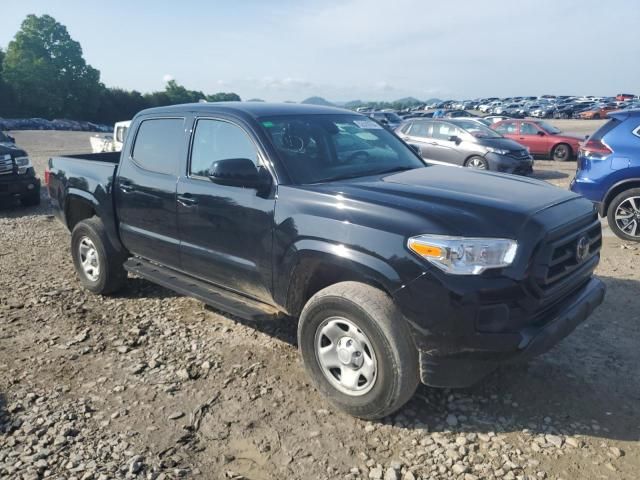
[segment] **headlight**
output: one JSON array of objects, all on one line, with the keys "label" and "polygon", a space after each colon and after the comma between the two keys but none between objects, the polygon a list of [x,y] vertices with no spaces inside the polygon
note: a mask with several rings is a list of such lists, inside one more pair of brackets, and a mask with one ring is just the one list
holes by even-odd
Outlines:
[{"label": "headlight", "polygon": [[517,241],[509,239],[487,238],[471,238],[435,235],[420,235],[409,239],[407,245],[409,249],[445,272],[458,275],[478,275],[486,270],[506,267],[512,264],[517,252]]},{"label": "headlight", "polygon": [[492,147],[486,147],[486,149],[490,152],[495,153],[501,155],[507,155],[509,152],[509,150],[496,148]]},{"label": "headlight", "polygon": [[29,157],[16,157],[15,160],[14,160],[18,168],[18,173],[21,174],[25,174],[30,166],[31,168],[31,163]]}]

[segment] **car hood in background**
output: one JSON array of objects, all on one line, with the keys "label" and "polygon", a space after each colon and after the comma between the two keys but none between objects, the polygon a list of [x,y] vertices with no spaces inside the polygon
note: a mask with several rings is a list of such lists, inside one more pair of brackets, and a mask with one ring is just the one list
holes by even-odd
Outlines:
[{"label": "car hood in background", "polygon": [[526,148],[519,143],[513,140],[506,138],[480,138],[476,137],[477,143],[482,146],[509,150],[516,151],[523,150]]}]

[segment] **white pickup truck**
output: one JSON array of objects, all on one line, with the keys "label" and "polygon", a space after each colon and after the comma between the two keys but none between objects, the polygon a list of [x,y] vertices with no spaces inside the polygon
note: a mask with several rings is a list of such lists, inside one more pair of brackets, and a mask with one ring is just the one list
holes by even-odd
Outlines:
[{"label": "white pickup truck", "polygon": [[95,135],[90,138],[90,142],[93,153],[110,152],[117,152],[121,151],[126,135],[132,121],[128,120],[128,121],[115,122],[113,136],[109,135],[105,136],[99,135]]}]

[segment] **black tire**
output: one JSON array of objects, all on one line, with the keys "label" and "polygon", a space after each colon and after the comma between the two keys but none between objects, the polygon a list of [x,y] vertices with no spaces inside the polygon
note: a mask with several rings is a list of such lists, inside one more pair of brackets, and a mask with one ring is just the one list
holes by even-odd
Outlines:
[{"label": "black tire", "polygon": [[[489,166],[488,161],[484,158],[480,156],[475,156],[475,155],[465,160],[465,167],[470,168],[481,170],[489,170]],[[481,164],[483,166],[477,166]]]},{"label": "black tire", "polygon": [[21,200],[22,205],[30,207],[31,206],[36,206],[40,205],[41,201],[40,193],[40,189],[38,188],[37,190],[29,194],[22,197]]},{"label": "black tire", "polygon": [[[84,288],[96,294],[106,295],[114,292],[121,288],[126,280],[127,274],[123,267],[126,256],[115,249],[109,240],[103,224],[98,217],[93,217],[80,222],[73,228],[71,240],[71,252],[75,269]],[[87,238],[95,247],[94,252],[97,259],[98,271],[95,279],[90,278],[83,268],[80,249],[80,243]]]},{"label": "black tire", "polygon": [[[613,199],[609,205],[607,213],[608,224],[615,235],[624,240],[638,242],[640,242],[640,188],[633,188],[622,192]],[[629,221],[629,223],[625,223],[625,219],[621,219],[620,222],[616,221],[616,213],[622,204],[625,210],[634,215]],[[631,202],[635,203],[637,210],[633,211],[633,206]],[[635,224],[628,224],[634,222],[635,220]]]},{"label": "black tire", "polygon": [[[419,383],[419,367],[418,352],[412,340],[407,322],[386,293],[368,285],[356,282],[342,282],[328,287],[315,294],[307,303],[302,312],[298,327],[298,345],[307,371],[318,390],[325,395],[332,404],[351,415],[366,419],[379,419],[391,414],[404,405],[413,395]],[[337,317],[347,319],[369,340],[376,362],[375,379],[367,392],[357,396],[343,392],[334,386],[324,373],[316,352],[317,334],[322,342],[320,328],[330,319]]]},{"label": "black tire", "polygon": [[554,146],[551,152],[551,156],[552,160],[557,161],[567,161],[571,159],[573,154],[571,146],[565,143],[561,143]]}]

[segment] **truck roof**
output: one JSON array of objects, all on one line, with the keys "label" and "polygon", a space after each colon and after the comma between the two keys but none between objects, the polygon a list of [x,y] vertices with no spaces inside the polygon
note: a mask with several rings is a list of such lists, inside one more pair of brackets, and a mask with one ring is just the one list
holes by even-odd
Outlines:
[{"label": "truck roof", "polygon": [[334,107],[303,104],[287,103],[247,102],[214,102],[210,103],[199,103],[183,104],[161,107],[157,107],[141,111],[139,114],[175,114],[179,112],[217,113],[232,113],[248,115],[255,118],[267,116],[311,114],[343,114],[347,113],[355,115],[360,115],[350,110]]}]

